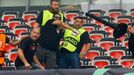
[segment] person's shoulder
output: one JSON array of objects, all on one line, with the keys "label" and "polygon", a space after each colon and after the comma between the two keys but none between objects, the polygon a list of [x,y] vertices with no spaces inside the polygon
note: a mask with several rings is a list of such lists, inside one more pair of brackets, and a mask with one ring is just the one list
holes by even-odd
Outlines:
[{"label": "person's shoulder", "polygon": [[29,35],[28,37],[25,38],[21,41],[26,41],[27,42],[31,39]]}]

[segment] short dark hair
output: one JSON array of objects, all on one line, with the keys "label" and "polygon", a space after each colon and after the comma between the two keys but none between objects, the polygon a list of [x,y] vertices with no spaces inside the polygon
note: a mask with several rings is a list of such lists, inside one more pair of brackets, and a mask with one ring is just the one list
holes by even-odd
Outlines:
[{"label": "short dark hair", "polygon": [[56,2],[60,2],[58,0],[51,0],[50,3],[52,4],[53,1]]}]

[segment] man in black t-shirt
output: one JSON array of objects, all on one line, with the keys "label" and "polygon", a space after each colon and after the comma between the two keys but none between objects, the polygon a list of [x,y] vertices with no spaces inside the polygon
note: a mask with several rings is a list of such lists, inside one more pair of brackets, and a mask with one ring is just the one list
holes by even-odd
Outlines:
[{"label": "man in black t-shirt", "polygon": [[[31,31],[30,36],[26,38],[23,40],[22,41],[20,44],[18,51],[18,56],[16,60],[15,65],[17,69],[44,69],[44,68],[40,63],[38,60],[38,59],[35,54],[35,53],[37,49],[38,43],[38,39],[40,36],[40,29],[38,28],[33,28]],[[34,61],[36,64],[35,66],[33,63]]]},{"label": "man in black t-shirt", "polygon": [[133,25],[130,27],[128,27],[128,32],[131,34],[128,41],[128,48],[132,53],[133,65],[134,67],[134,26]]},{"label": "man in black t-shirt", "polygon": [[77,33],[77,30],[71,27],[67,24],[61,21],[60,18],[61,20],[61,15],[57,13],[58,14],[54,14],[53,19],[48,20],[46,23],[47,24],[43,26],[41,30],[41,36],[39,40],[40,46],[45,49],[46,55],[46,68],[49,69],[54,69],[56,66],[56,52],[59,51],[59,45],[60,37],[62,29],[61,29],[62,27],[65,28],[69,29],[76,33]]}]

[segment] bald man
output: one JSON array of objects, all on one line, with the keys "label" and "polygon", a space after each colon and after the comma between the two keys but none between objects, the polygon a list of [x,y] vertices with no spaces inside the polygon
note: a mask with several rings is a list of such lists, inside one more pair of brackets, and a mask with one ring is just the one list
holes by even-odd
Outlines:
[{"label": "bald man", "polygon": [[[23,40],[22,41],[20,44],[18,51],[18,56],[16,60],[15,65],[18,70],[31,69],[43,69],[44,71],[44,68],[40,63],[38,59],[35,54],[36,50],[37,52],[37,48],[38,44],[37,46],[38,41],[37,40],[39,39],[40,35],[40,28],[33,28],[32,30],[31,28],[30,36],[28,37]],[[34,63],[38,65],[35,65],[31,62],[36,62]]]}]

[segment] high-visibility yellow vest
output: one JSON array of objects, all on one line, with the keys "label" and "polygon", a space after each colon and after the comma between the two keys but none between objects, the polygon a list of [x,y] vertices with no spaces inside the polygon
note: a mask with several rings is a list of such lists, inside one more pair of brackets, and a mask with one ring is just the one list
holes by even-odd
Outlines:
[{"label": "high-visibility yellow vest", "polygon": [[[48,10],[44,10],[43,13],[42,26],[46,24],[47,21],[53,18],[53,13],[52,13]],[[61,21],[63,21],[63,19],[64,15],[60,12],[59,13],[61,16]]]},{"label": "high-visibility yellow vest", "polygon": [[81,40],[80,39],[81,35],[85,32],[87,31],[82,28],[81,28],[77,30],[80,32],[77,36],[73,31],[72,31],[68,29],[66,29],[63,37],[64,41],[64,42],[60,47],[60,48],[64,48],[71,52],[77,51],[76,50],[77,48],[79,43],[80,43]]},{"label": "high-visibility yellow vest", "polygon": [[4,63],[4,54],[6,42],[6,35],[4,34],[0,34],[0,65]]}]

